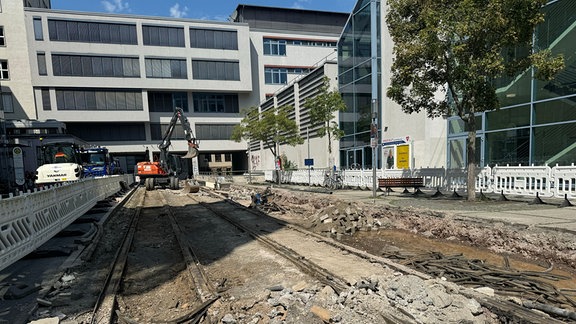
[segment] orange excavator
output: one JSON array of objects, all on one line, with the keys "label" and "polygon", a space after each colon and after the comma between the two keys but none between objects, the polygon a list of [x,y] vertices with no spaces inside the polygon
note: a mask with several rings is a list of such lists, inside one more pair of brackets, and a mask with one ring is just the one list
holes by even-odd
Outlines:
[{"label": "orange excavator", "polygon": [[[192,159],[198,156],[198,145],[191,129],[190,125],[181,108],[176,107],[169,126],[164,135],[162,141],[158,146],[160,152],[158,161],[146,161],[137,163],[137,174],[143,182],[147,190],[154,190],[156,186],[167,186],[171,189],[175,190],[179,189],[179,182],[178,173],[180,170],[180,164],[178,160],[180,158]],[[170,153],[169,148],[171,145],[171,136],[179,120],[184,130],[188,146],[188,151],[186,155],[182,156],[177,156]]]}]

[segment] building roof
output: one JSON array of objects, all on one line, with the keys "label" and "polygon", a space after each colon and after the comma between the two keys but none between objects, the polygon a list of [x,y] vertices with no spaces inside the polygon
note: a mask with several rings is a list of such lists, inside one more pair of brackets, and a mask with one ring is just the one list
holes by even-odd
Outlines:
[{"label": "building roof", "polygon": [[321,11],[308,10],[302,9],[284,8],[239,4],[236,9],[231,15],[230,19],[235,22],[247,23],[251,29],[273,30],[305,33],[312,30],[317,34],[322,34],[339,36],[349,16],[349,13]]}]

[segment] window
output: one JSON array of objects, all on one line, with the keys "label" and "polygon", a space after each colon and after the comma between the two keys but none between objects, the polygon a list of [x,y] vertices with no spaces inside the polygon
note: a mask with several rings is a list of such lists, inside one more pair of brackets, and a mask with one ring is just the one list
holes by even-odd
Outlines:
[{"label": "window", "polygon": [[142,26],[143,34],[143,41],[144,45],[157,46],[184,47],[184,27],[173,27],[151,26]]},{"label": "window", "polygon": [[[170,124],[166,123],[161,124],[159,123],[151,123],[150,126],[151,135],[151,139],[156,141],[158,140],[162,140],[170,126]],[[184,129],[181,127],[175,127],[172,134],[171,139],[174,140],[182,140],[186,139],[186,135]]]},{"label": "window", "polygon": [[220,154],[215,154],[215,162],[222,162],[222,155]]},{"label": "window", "polygon": [[192,60],[193,77],[194,79],[211,80],[240,80],[239,69],[239,62],[227,61],[218,61],[196,60]]},{"label": "window", "polygon": [[190,46],[193,48],[206,48],[215,49],[236,50],[238,49],[237,32],[235,31],[215,30],[190,28]]},{"label": "window", "polygon": [[175,107],[180,107],[184,112],[188,112],[188,101],[186,92],[178,92],[174,93],[170,92],[148,92],[148,104],[150,112],[173,112]]},{"label": "window", "polygon": [[70,76],[93,77],[140,77],[139,59],[132,57],[119,57],[97,56],[63,55],[53,54],[52,57],[53,72],[55,76]]},{"label": "window", "polygon": [[267,55],[272,55],[285,56],[286,54],[286,40],[280,40],[274,39],[264,38],[264,54]]},{"label": "window", "polygon": [[238,96],[235,94],[226,94],[204,93],[194,93],[193,96],[194,111],[196,112],[213,113],[211,112],[226,113],[238,113],[239,109]]},{"label": "window", "polygon": [[51,109],[51,105],[50,94],[49,89],[44,88],[42,89],[41,90],[42,104],[44,112],[45,111],[50,111]]},{"label": "window", "polygon": [[137,45],[136,25],[111,23],[74,21],[50,19],[48,20],[49,38],[52,41],[80,42]]},{"label": "window", "polygon": [[265,67],[265,84],[287,84],[287,78],[288,74],[302,74],[310,72],[310,68],[281,68]]},{"label": "window", "polygon": [[37,53],[37,57],[38,71],[39,75],[47,75],[46,61],[45,54],[46,53]]},{"label": "window", "polygon": [[227,162],[231,162],[232,160],[232,155],[229,153],[227,153],[223,156],[225,156],[225,161]]},{"label": "window", "polygon": [[9,78],[8,61],[6,60],[0,60],[0,80],[8,80]]},{"label": "window", "polygon": [[14,112],[13,99],[12,93],[1,93],[1,102],[2,106],[0,108],[2,108],[1,110],[8,113],[12,113]]},{"label": "window", "polygon": [[111,123],[100,123],[96,122],[86,123],[79,123],[67,122],[66,125],[67,133],[83,139],[87,141],[117,142],[122,141],[145,141],[146,139],[145,125],[142,123],[121,123],[117,122]]},{"label": "window", "polygon": [[42,21],[40,17],[34,17],[33,20],[33,26],[35,38],[35,40],[43,40],[43,34]]},{"label": "window", "polygon": [[151,78],[163,78],[186,79],[187,77],[187,71],[186,60],[182,59],[158,59],[146,58],[145,61],[146,73],[146,77]]},{"label": "window", "polygon": [[6,46],[5,36],[4,31],[4,27],[2,26],[0,26],[0,46]]},{"label": "window", "polygon": [[265,68],[265,83],[268,84],[286,84],[287,82],[287,76],[288,72],[286,68]]},{"label": "window", "polygon": [[237,125],[233,124],[196,124],[196,133],[197,139],[206,140],[230,140],[232,134],[233,128]]},{"label": "window", "polygon": [[143,110],[142,95],[140,91],[120,90],[116,91],[108,90],[90,90],[62,89],[56,89],[56,94],[57,110],[127,110],[132,111],[139,110]]}]

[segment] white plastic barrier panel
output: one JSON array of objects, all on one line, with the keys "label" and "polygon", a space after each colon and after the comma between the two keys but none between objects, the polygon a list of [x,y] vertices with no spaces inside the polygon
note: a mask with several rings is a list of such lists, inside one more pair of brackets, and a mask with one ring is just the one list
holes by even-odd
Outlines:
[{"label": "white plastic barrier panel", "polygon": [[446,191],[452,191],[467,190],[467,169],[446,169]]},{"label": "white plastic barrier panel", "polygon": [[134,183],[133,175],[117,175],[103,178],[91,178],[69,183],[30,193],[23,193],[18,196],[0,200],[0,271],[35,250],[94,206],[98,201],[114,194],[121,190],[121,182]]},{"label": "white plastic barrier panel", "polygon": [[446,181],[446,170],[443,168],[422,168],[413,170],[412,177],[417,178],[423,178],[424,187],[429,188],[444,188]]},{"label": "white plastic barrier panel", "polygon": [[554,196],[558,198],[576,198],[576,167],[573,163],[571,166],[557,166],[552,168],[552,176],[554,183]]},{"label": "white plastic barrier panel", "polygon": [[493,177],[493,192],[497,193],[521,195],[534,196],[552,197],[553,195],[551,188],[552,181],[551,174],[551,168],[547,166],[495,166],[492,171]]}]

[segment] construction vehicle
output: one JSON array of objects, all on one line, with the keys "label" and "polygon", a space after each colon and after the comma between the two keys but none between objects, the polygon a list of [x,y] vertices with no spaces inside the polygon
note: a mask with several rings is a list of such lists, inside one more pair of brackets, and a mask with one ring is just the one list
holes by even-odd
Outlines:
[{"label": "construction vehicle", "polygon": [[[190,125],[181,108],[176,107],[168,128],[164,134],[162,141],[158,146],[160,153],[157,161],[146,161],[137,163],[136,174],[140,179],[141,183],[144,183],[146,190],[154,190],[157,186],[168,187],[173,190],[179,189],[179,180],[178,176],[180,169],[180,159],[191,159],[198,156],[198,145],[191,129]],[[171,136],[179,120],[183,127],[188,147],[188,151],[186,155],[180,157],[172,154],[168,151],[171,144]]]},{"label": "construction vehicle", "polygon": [[40,155],[41,165],[36,169],[35,184],[39,186],[79,180],[83,177],[83,169],[81,159],[79,153],[79,146],[70,142],[53,142],[41,145],[41,157]]},{"label": "construction vehicle", "polygon": [[105,147],[92,147],[90,148],[82,148],[80,151],[80,155],[82,162],[83,169],[83,173],[84,177],[98,177],[117,174],[121,172],[117,161],[109,154],[109,150]]}]

